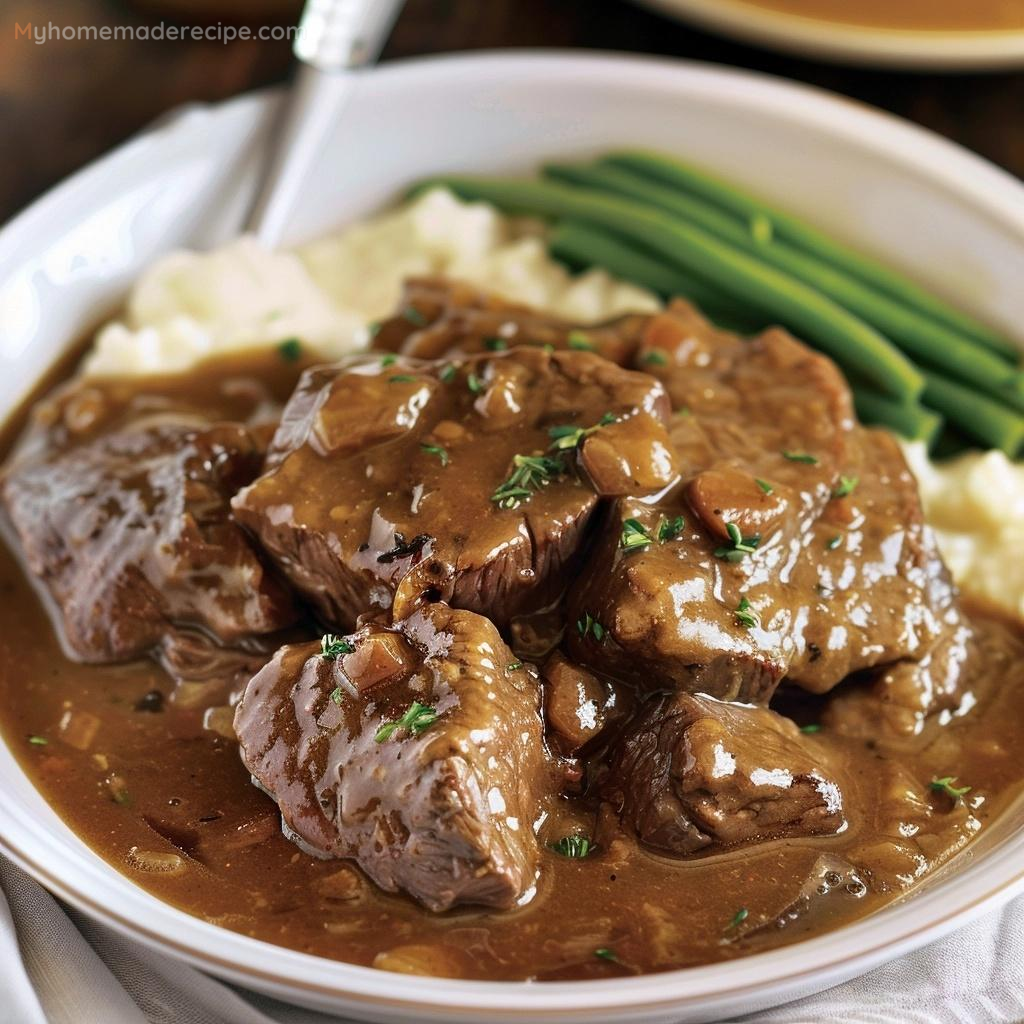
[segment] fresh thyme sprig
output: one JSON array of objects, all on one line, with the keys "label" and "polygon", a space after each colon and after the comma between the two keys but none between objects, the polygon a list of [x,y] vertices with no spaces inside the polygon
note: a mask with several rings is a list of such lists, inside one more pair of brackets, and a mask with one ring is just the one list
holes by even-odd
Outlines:
[{"label": "fresh thyme sprig", "polygon": [[759,628],[761,624],[759,614],[753,609],[749,600],[744,595],[741,599],[734,613],[737,623],[747,629]]},{"label": "fresh thyme sprig", "polygon": [[548,431],[551,442],[547,454],[513,456],[513,469],[509,477],[496,488],[490,499],[502,509],[513,509],[541,488],[569,472],[568,454],[575,450],[584,439],[603,427],[615,421],[615,415],[609,412],[603,415],[597,424],[586,428],[569,425],[551,427]]},{"label": "fresh thyme sprig", "polygon": [[637,519],[629,518],[623,522],[620,544],[621,548],[627,552],[646,548],[653,542],[652,538],[645,527]]},{"label": "fresh thyme sprig", "polygon": [[587,857],[592,849],[592,843],[588,836],[577,835],[568,835],[551,844],[550,848],[561,856],[572,859],[581,859]]},{"label": "fresh thyme sprig", "polygon": [[327,660],[334,660],[341,655],[352,653],[355,649],[352,643],[343,637],[329,633],[323,635],[321,639],[321,657]]},{"label": "fresh thyme sprig", "polygon": [[502,509],[514,509],[525,499],[566,472],[568,468],[562,459],[543,455],[532,456],[516,455],[513,458],[513,470],[509,477],[497,487],[490,499]]},{"label": "fresh thyme sprig", "polygon": [[738,562],[747,555],[753,553],[760,544],[760,535],[755,535],[744,537],[736,523],[727,523],[726,528],[729,539],[729,544],[717,548],[714,552],[714,556],[730,562]]},{"label": "fresh thyme sprig", "polygon": [[438,714],[434,708],[414,701],[402,716],[397,720],[385,722],[380,726],[375,734],[375,741],[380,744],[390,738],[394,732],[400,729],[404,729],[414,736],[420,734],[434,724],[438,718]]},{"label": "fresh thyme sprig", "polygon": [[941,778],[933,778],[930,784],[930,788],[935,791],[945,793],[958,804],[965,795],[973,788],[969,786],[958,787],[953,784],[957,781],[957,777],[948,776]]}]

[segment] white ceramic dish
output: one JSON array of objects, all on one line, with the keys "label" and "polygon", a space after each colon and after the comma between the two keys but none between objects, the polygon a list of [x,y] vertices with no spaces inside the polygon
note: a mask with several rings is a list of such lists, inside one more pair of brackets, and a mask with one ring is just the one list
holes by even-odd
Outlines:
[{"label": "white ceramic dish", "polygon": [[981,30],[977,31],[882,29],[816,18],[758,7],[740,0],[638,0],[642,4],[674,17],[692,21],[711,30],[734,36],[745,41],[802,55],[846,63],[909,69],[938,69],[955,70],[1012,68],[1024,65],[1024,30]]},{"label": "white ceramic dish", "polygon": [[[936,137],[885,116],[806,88],[747,74],[661,61],[548,53],[434,59],[390,66],[367,75],[306,188],[292,222],[293,240],[312,237],[372,210],[419,176],[443,170],[520,171],[551,155],[583,155],[626,143],[679,151],[810,217],[835,234],[885,257],[947,296],[1017,336],[1024,348],[1024,187],[993,167]],[[646,977],[581,983],[523,984],[470,982],[397,976],[283,950],[209,925],[158,902],[89,851],[38,795],[7,748],[0,745],[0,848],[62,898],[129,935],[223,977],[306,1005],[380,1021],[697,1021],[762,1007],[830,986],[938,936],[1024,889],[1024,814],[1010,815],[972,855],[952,884],[941,880],[912,900],[821,939],[735,962]],[[252,165],[276,98],[268,93],[184,112],[78,174],[0,231],[0,410],[5,413],[84,327],[114,309],[143,265],[174,245],[206,246],[231,236],[252,191]]]}]

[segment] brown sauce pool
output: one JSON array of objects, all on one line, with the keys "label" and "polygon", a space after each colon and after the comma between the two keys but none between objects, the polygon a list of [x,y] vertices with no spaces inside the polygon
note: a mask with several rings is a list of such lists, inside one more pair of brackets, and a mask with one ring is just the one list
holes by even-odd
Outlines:
[{"label": "brown sauce pool", "polygon": [[[65,657],[39,596],[8,545],[0,546],[0,729],[28,775],[57,812],[98,854],[154,896],[212,923],[287,948],[352,963],[422,973],[481,979],[574,979],[643,973],[727,960],[809,938],[869,914],[904,895],[933,868],[948,861],[1017,797],[1024,777],[1024,646],[1018,627],[976,610],[973,619],[992,657],[968,682],[976,702],[966,714],[937,716],[918,735],[864,740],[818,731],[813,736],[847,767],[854,785],[845,792],[850,827],[840,835],[777,841],[678,861],[619,838],[583,861],[544,852],[537,894],[521,908],[505,914],[471,908],[431,915],[404,897],[382,894],[349,863],[308,857],[282,835],[274,802],[252,785],[233,741],[217,733],[206,711],[215,700],[200,686],[177,690],[156,664],[82,665]],[[299,369],[268,356],[247,356],[207,366],[183,385],[200,390],[237,375],[256,376],[277,393],[288,393]],[[931,779],[951,776],[972,789],[960,802],[930,788]],[[22,418],[15,415],[1,446],[8,452]],[[815,698],[815,719],[828,699]],[[908,798],[908,786],[926,798]],[[792,713],[805,716],[806,700]]]}]

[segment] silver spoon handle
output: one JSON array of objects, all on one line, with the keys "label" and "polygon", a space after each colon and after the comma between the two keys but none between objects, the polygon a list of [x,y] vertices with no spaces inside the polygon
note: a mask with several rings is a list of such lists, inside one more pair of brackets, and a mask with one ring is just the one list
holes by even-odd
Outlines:
[{"label": "silver spoon handle", "polygon": [[294,46],[295,57],[321,71],[334,72],[361,67],[374,62],[379,55],[404,0],[307,0],[300,23]]},{"label": "silver spoon handle", "polygon": [[[244,227],[267,245],[276,246],[284,236],[298,195],[320,154],[323,139],[342,115],[359,70],[375,61],[405,0],[307,0],[293,49],[301,65],[274,127],[257,196]],[[372,144],[372,140],[361,140],[363,144]]]}]

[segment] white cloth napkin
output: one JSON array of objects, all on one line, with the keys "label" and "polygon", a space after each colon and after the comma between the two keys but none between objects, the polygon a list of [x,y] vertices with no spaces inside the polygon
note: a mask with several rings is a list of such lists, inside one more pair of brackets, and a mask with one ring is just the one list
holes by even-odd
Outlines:
[{"label": "white cloth napkin", "polygon": [[[342,1024],[341,1019],[289,1006],[263,996],[226,985],[172,959],[133,942],[63,906],[16,867],[0,857],[0,1021],[4,1024]],[[787,1024],[1003,1024],[1024,1021],[1024,897],[941,941],[822,994],[732,1022]]]}]

